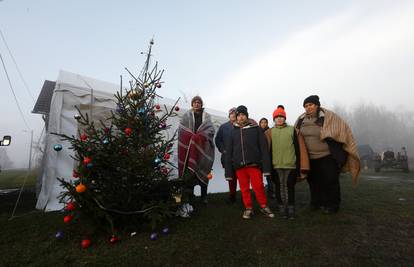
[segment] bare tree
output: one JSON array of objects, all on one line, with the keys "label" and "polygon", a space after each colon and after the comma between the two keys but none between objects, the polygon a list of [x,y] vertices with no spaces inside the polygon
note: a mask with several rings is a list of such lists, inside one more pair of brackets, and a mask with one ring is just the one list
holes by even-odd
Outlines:
[{"label": "bare tree", "polygon": [[403,145],[409,150],[407,152],[414,151],[414,138],[411,136],[414,131],[414,125],[413,112],[391,110],[383,107],[365,103],[361,103],[351,108],[346,108],[342,106],[334,106],[333,110],[350,124],[358,144],[369,144],[375,151],[380,152],[389,149],[393,149],[395,151],[399,151]]}]

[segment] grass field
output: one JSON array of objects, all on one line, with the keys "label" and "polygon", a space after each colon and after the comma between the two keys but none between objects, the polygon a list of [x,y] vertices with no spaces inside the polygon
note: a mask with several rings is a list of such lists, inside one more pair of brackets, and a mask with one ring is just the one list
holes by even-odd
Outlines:
[{"label": "grass field", "polygon": [[[352,188],[350,178],[342,177],[342,206],[339,214],[329,215],[310,211],[307,207],[309,197],[306,183],[297,184],[297,194],[296,203],[298,215],[294,221],[280,218],[268,219],[257,213],[249,222],[241,219],[242,207],[239,196],[237,204],[225,204],[226,194],[212,194],[208,205],[196,205],[197,211],[191,219],[174,219],[169,226],[170,234],[152,242],[149,238],[150,232],[141,231],[134,237],[130,237],[130,231],[121,231],[121,241],[113,246],[107,242],[107,235],[92,235],[92,246],[86,250],[80,249],[81,232],[94,232],[88,226],[75,222],[68,227],[63,227],[62,214],[58,212],[48,213],[32,212],[35,201],[34,193],[25,192],[17,214],[21,216],[8,221],[17,194],[0,195],[0,249],[1,253],[0,266],[196,266],[414,266],[414,173],[405,174],[393,172],[385,172],[380,174],[368,173],[363,174],[358,187]],[[57,230],[64,230],[65,236],[59,240],[54,237]]]},{"label": "grass field", "polygon": [[0,189],[19,188],[20,188],[23,183],[23,182],[27,175],[26,185],[28,188],[33,187],[35,186],[37,175],[37,171],[35,170],[31,171],[28,176],[28,174],[26,169],[15,169],[11,170],[3,170],[0,174]]}]

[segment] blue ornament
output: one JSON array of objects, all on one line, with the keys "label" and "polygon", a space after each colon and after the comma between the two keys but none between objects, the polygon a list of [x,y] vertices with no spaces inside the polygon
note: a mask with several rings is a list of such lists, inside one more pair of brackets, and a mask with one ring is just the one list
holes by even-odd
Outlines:
[{"label": "blue ornament", "polygon": [[168,235],[169,233],[169,229],[170,228],[166,227],[162,229],[162,233],[165,235]]},{"label": "blue ornament", "polygon": [[55,144],[53,148],[54,148],[55,151],[61,151],[63,147],[62,146],[61,144]]},{"label": "blue ornament", "polygon": [[123,111],[123,108],[121,106],[117,105],[116,109],[117,110],[115,111],[119,113]]},{"label": "blue ornament", "polygon": [[152,234],[151,232],[150,239],[153,241],[155,241],[158,237],[157,233],[153,232]]},{"label": "blue ornament", "polygon": [[140,108],[138,108],[137,111],[138,114],[143,115],[145,113],[145,109],[142,107]]},{"label": "blue ornament", "polygon": [[91,163],[89,163],[85,166],[88,168],[92,168],[93,166],[93,164]]},{"label": "blue ornament", "polygon": [[109,144],[109,140],[108,139],[105,139],[103,140],[103,144],[106,144],[104,145]]},{"label": "blue ornament", "polygon": [[58,231],[55,235],[55,236],[57,239],[61,239],[63,236],[63,232],[62,231]]},{"label": "blue ornament", "polygon": [[156,159],[155,157],[154,163],[158,165],[159,164],[161,163],[161,160],[158,156]]}]

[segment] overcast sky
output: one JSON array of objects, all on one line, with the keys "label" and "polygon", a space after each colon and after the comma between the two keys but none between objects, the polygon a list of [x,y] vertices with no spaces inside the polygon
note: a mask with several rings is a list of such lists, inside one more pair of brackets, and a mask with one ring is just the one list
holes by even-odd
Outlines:
[{"label": "overcast sky", "polygon": [[[34,129],[36,140],[44,125],[39,115],[30,114],[34,104],[30,94],[36,99],[45,79],[56,80],[59,70],[66,70],[109,82],[118,83],[120,74],[125,75],[124,66],[136,71],[141,68],[144,58],[138,53],[145,50],[151,37],[155,37],[154,56],[165,70],[165,85],[160,93],[171,98],[200,94],[208,107],[225,111],[230,107],[242,104],[247,106],[253,118],[258,119],[264,116],[270,119],[274,108],[279,104],[284,104],[287,111],[288,121],[293,122],[302,111],[302,100],[312,93],[320,96],[322,105],[330,107],[338,104],[348,107],[363,102],[381,105],[394,110],[412,110],[411,103],[414,94],[410,90],[414,83],[414,1],[209,1],[114,1],[2,0],[0,4],[0,28],[29,87],[30,95],[26,90],[3,41],[0,39],[0,52],[3,57],[18,99],[30,128]],[[14,139],[8,153],[18,166],[27,163],[29,137],[15,103],[2,66],[0,66],[1,114],[0,135],[11,134]]]}]

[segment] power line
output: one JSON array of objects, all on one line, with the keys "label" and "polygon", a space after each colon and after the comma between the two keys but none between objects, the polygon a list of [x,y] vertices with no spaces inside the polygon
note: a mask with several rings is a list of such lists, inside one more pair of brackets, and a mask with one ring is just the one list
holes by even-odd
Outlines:
[{"label": "power line", "polygon": [[35,102],[34,98],[30,91],[28,86],[24,78],[13,55],[11,51],[1,30],[0,28],[0,34],[7,49],[12,60],[13,61],[18,72],[20,77],[21,78],[26,89],[31,98],[32,98],[33,102]]},{"label": "power line", "polygon": [[0,58],[3,65],[4,71],[5,71],[8,82],[13,95],[17,106],[21,116],[28,130],[30,130],[30,128],[27,123],[25,119],[21,108],[18,101],[15,93],[9,76],[1,53],[0,51]]}]

